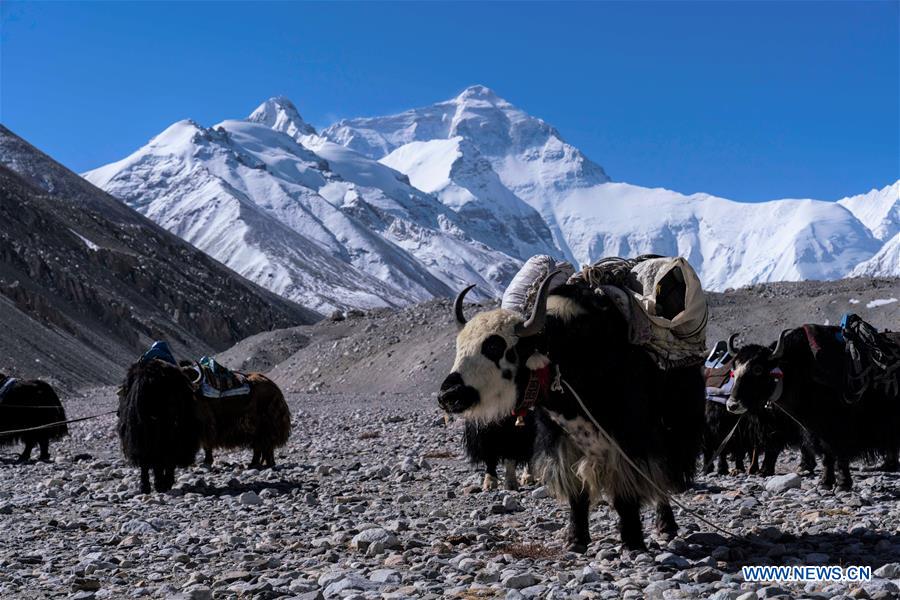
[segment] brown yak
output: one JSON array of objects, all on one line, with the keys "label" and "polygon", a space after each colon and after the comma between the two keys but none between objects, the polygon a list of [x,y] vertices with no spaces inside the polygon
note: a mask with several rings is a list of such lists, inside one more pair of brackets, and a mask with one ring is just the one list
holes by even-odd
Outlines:
[{"label": "brown yak", "polygon": [[[200,419],[204,426],[201,432],[201,445],[205,452],[204,463],[210,466],[213,462],[213,449],[251,448],[253,452],[250,468],[275,467],[274,449],[285,445],[290,435],[291,425],[290,412],[283,395],[277,385],[261,373],[228,373],[234,380],[231,385],[249,385],[249,394],[232,395],[227,388],[222,392],[204,384],[204,374],[209,372],[196,363],[182,361],[182,371],[188,379],[193,390]],[[221,392],[221,397],[213,397]]]}]

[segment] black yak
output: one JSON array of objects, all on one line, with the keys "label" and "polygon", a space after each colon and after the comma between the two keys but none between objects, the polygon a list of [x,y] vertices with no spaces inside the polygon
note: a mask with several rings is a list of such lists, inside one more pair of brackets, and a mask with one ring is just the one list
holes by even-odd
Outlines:
[{"label": "black yak", "polygon": [[483,424],[476,421],[465,421],[463,441],[468,459],[474,464],[485,463],[485,475],[482,486],[483,491],[494,490],[498,485],[497,467],[500,462],[504,462],[504,478],[505,488],[511,490],[518,489],[519,481],[516,476],[516,466],[523,466],[525,470],[521,481],[522,485],[528,485],[534,482],[532,461],[534,454],[534,446],[537,433],[537,420],[533,410],[522,416],[522,425],[516,425],[517,416],[510,416],[496,423]]},{"label": "black yak", "polygon": [[153,469],[155,489],[160,492],[170,490],[174,483],[174,471],[176,467],[184,467],[193,463],[204,434],[204,426],[190,383],[179,367],[159,359],[143,359],[131,366],[119,394],[118,431],[123,453],[130,462],[141,469],[141,493],[150,493],[150,470]]},{"label": "black yak", "polygon": [[[33,448],[37,445],[40,449],[39,460],[50,461],[49,442],[57,440],[68,434],[65,411],[56,393],[50,385],[40,380],[18,380],[0,373],[0,446],[6,446],[21,442],[26,446],[18,459],[24,462],[30,459]],[[32,431],[18,431],[24,429],[32,429]]]},{"label": "black yak", "polygon": [[[783,423],[788,419],[811,436],[824,455],[821,486],[848,490],[852,488],[849,464],[852,458],[894,457],[900,439],[900,399],[897,392],[898,381],[870,386],[854,401],[848,401],[845,396],[846,370],[845,347],[840,328],[835,326],[805,325],[795,329],[785,330],[773,348],[752,344],[739,348],[734,364],[735,380],[728,403],[729,410],[737,414],[748,412],[754,414],[781,413],[778,418]],[[895,370],[893,377],[898,377],[899,370]]]},{"label": "black yak", "polygon": [[[629,323],[610,296],[596,293],[585,281],[571,282],[549,291],[552,274],[541,283],[531,315],[525,320],[515,311],[499,309],[482,312],[466,322],[461,305],[468,288],[458,295],[453,309],[460,329],[456,342],[456,358],[451,372],[442,383],[438,402],[444,410],[485,423],[498,422],[521,405],[530,383],[544,369],[550,369],[552,382],[537,398],[541,479],[558,495],[567,498],[571,508],[567,539],[571,550],[585,552],[591,539],[588,524],[590,507],[605,493],[618,514],[621,539],[628,549],[645,549],[640,513],[643,503],[655,504],[658,531],[671,536],[678,530],[668,497],[687,488],[694,478],[703,429],[704,383],[701,365],[661,369],[648,352],[630,342]],[[650,478],[648,482],[623,458],[619,448]],[[575,394],[584,402],[589,414],[580,406]],[[596,428],[591,419],[596,419],[604,430]]]}]

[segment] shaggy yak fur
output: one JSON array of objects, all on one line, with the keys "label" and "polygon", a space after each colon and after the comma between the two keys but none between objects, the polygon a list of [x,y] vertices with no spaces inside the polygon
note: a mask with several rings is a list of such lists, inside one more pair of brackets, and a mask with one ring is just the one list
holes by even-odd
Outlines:
[{"label": "shaggy yak fur", "polygon": [[486,491],[497,488],[497,467],[500,461],[504,462],[505,488],[512,490],[518,489],[519,482],[516,477],[516,466],[525,466],[525,471],[521,480],[522,485],[528,485],[534,482],[532,462],[536,435],[537,421],[534,411],[528,411],[524,418],[524,426],[516,426],[516,416],[510,416],[496,423],[484,424],[474,421],[466,421],[464,429],[463,442],[468,458],[472,464],[484,463],[485,467],[485,476],[482,487]]},{"label": "shaggy yak fur", "polygon": [[162,492],[170,489],[174,483],[174,469],[192,464],[205,432],[189,381],[178,367],[157,359],[138,362],[131,366],[120,391],[118,417],[118,432],[123,453],[130,462],[141,469],[141,493],[150,493],[150,470],[153,469],[155,490]]},{"label": "shaggy yak fur", "polygon": [[[846,491],[853,487],[848,463],[855,458],[873,459],[878,456],[896,460],[896,452],[900,439],[900,398],[879,388],[869,388],[858,402],[850,404],[844,401],[842,392],[845,366],[844,345],[837,338],[838,326],[806,325],[783,333],[779,342],[772,347],[746,345],[738,351],[735,361],[735,380],[728,403],[729,410],[738,414],[746,412],[769,419],[774,415],[779,424],[776,429],[783,432],[792,430],[787,419],[799,421],[812,437],[816,448],[824,454],[821,485],[828,488],[836,485]],[[800,426],[793,422],[793,436],[787,436],[789,443],[798,440]],[[816,348],[811,347],[810,336],[815,342]]]},{"label": "shaggy yak fur", "polygon": [[[291,429],[291,419],[289,409],[281,391],[275,383],[260,373],[248,373],[246,377],[251,390],[249,395],[215,398],[208,398],[195,391],[200,418],[206,425],[201,443],[205,452],[204,463],[210,466],[213,462],[213,449],[251,448],[253,452],[250,468],[275,467],[274,450],[287,444]],[[189,370],[193,367],[183,366],[183,370]]]},{"label": "shaggy yak fur", "polygon": [[609,296],[598,294],[582,282],[563,285],[548,294],[550,277],[541,285],[532,315],[525,321],[516,312],[500,309],[483,312],[466,322],[461,310],[465,291],[458,296],[454,309],[461,329],[457,337],[457,352],[454,367],[441,386],[439,402],[444,410],[487,423],[496,422],[509,415],[524,397],[531,369],[549,368],[576,391],[602,428],[654,483],[650,484],[621,457],[609,438],[592,423],[567,387],[551,385],[537,400],[539,473],[546,486],[568,501],[571,509],[568,539],[570,549],[585,552],[591,539],[588,524],[590,507],[605,495],[619,516],[619,530],[623,542],[628,549],[645,549],[640,511],[647,502],[656,506],[656,524],[662,534],[671,535],[678,531],[668,497],[687,488],[693,481],[702,438],[705,388],[701,366],[662,370],[646,351],[629,343],[628,324]]},{"label": "shaggy yak fur", "polygon": [[[816,460],[812,441],[799,430],[796,424],[783,415],[766,414],[744,415],[737,430],[718,456],[715,462],[717,473],[721,475],[729,474],[728,457],[735,462],[735,473],[745,472],[744,458],[749,455],[750,462],[746,473],[767,476],[773,475],[778,456],[787,447],[800,447],[801,461],[798,469],[799,473],[811,473],[815,471]],[[703,458],[704,472],[709,473],[714,469],[713,455],[738,421],[738,416],[728,411],[725,405],[707,400],[705,415],[706,425],[703,440]],[[758,461],[763,454],[762,466]]]},{"label": "shaggy yak fur", "polygon": [[[65,411],[57,395],[50,385],[40,380],[16,380],[7,390],[0,402],[0,446],[6,446],[21,442],[26,446],[18,459],[24,462],[30,459],[33,448],[37,445],[40,449],[40,460],[45,461],[49,460],[49,442],[63,437],[68,434]],[[5,432],[33,428],[43,427],[33,431],[3,434]],[[0,373],[0,388],[9,380],[8,376]],[[55,424],[49,427],[44,426]]]},{"label": "shaggy yak fur", "polygon": [[196,393],[183,369],[156,359],[135,363],[129,371],[120,396],[119,421],[119,434],[124,454],[132,463],[141,468],[141,492],[150,492],[149,470],[154,470],[154,486],[157,491],[167,491],[174,484],[174,469],[192,464],[199,447],[206,449],[206,461],[211,464],[213,448],[251,447],[253,451],[252,467],[275,466],[274,448],[285,445],[290,432],[290,412],[278,387],[265,376],[253,372],[246,377],[252,388],[249,395],[217,399],[203,397]]}]

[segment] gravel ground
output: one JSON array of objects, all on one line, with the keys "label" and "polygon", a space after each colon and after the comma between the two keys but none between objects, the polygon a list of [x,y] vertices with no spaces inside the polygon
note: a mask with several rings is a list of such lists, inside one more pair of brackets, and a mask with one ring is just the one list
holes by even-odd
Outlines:
[{"label": "gravel ground", "polygon": [[[764,477],[702,475],[694,489],[678,498],[710,519],[739,533],[738,539],[727,539],[675,509],[683,534],[667,544],[648,538],[649,553],[623,554],[607,506],[594,510],[590,527],[595,540],[586,556],[565,553],[563,539],[568,509],[536,485],[517,491],[481,492],[481,476],[462,460],[459,422],[446,427],[431,397],[405,395],[349,396],[336,394],[290,395],[294,432],[274,471],[244,470],[250,453],[219,453],[215,466],[180,469],[175,489],[164,494],[137,495],[138,473],[119,458],[113,415],[72,425],[72,436],[52,446],[53,463],[16,464],[17,447],[0,451],[0,528],[0,597],[151,598],[416,598],[439,597],[474,598],[798,598],[897,598],[900,581],[900,521],[896,474],[856,472],[854,492],[821,492],[813,479],[803,479],[800,487],[767,491]],[[739,567],[750,564],[872,565],[877,577],[866,584],[744,584]],[[114,408],[113,390],[105,387],[65,401],[71,418]],[[790,452],[779,465],[779,473],[790,473],[798,457]]]}]

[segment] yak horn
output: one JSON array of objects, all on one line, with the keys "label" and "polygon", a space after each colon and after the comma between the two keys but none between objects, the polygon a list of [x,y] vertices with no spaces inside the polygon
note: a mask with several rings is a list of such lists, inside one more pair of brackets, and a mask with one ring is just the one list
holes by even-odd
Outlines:
[{"label": "yak horn", "polygon": [[535,335],[543,329],[546,317],[547,303],[547,298],[552,279],[562,271],[556,270],[549,274],[542,282],[539,288],[531,316],[522,324],[516,326],[515,331],[516,335],[521,338]]},{"label": "yak horn", "polygon": [[475,284],[472,284],[462,290],[457,296],[454,303],[454,310],[455,318],[459,327],[461,328],[465,326],[467,322],[463,310],[463,302],[466,295],[469,291],[475,287]]},{"label": "yak horn", "polygon": [[787,335],[794,330],[792,329],[784,329],[781,333],[778,341],[774,350],[772,351],[771,358],[777,360],[782,358],[785,348],[785,343],[784,341]]},{"label": "yak horn", "polygon": [[734,344],[739,335],[738,333],[733,333],[729,338],[727,342],[727,351],[732,357],[736,356],[739,351],[739,347]]}]

